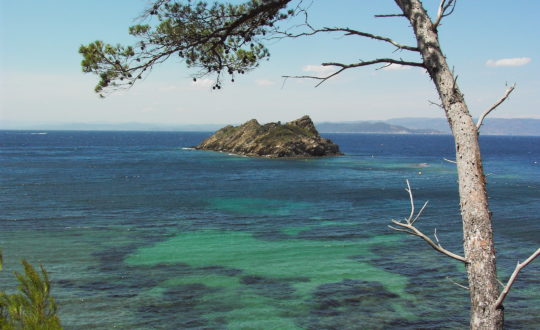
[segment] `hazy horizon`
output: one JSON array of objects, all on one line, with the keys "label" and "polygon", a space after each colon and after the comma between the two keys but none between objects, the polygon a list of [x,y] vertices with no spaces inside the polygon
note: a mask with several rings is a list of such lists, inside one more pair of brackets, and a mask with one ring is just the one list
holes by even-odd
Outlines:
[{"label": "hazy horizon", "polygon": [[[380,120],[402,117],[442,117],[444,111],[428,102],[438,100],[435,89],[428,75],[419,68],[392,66],[379,70],[375,66],[347,71],[317,88],[312,80],[284,80],[283,75],[327,75],[330,69],[319,64],[329,61],[351,62],[391,56],[415,61],[417,55],[404,52],[394,54],[394,47],[375,40],[331,35],[269,43],[271,58],[254,71],[237,77],[234,83],[226,83],[221,90],[212,91],[212,76],[192,82],[190,75],[195,73],[177,58],[156,67],[148,77],[130,89],[99,99],[93,90],[99,78],[81,72],[79,46],[97,40],[114,43],[132,44],[134,40],[128,34],[128,28],[145,8],[146,0],[91,1],[87,2],[60,0],[52,2],[0,0],[0,122],[17,121],[85,123],[104,122],[110,123],[133,122],[152,124],[170,123],[187,125],[239,123],[255,117],[261,122],[289,121],[308,113],[315,122],[335,121]],[[507,84],[517,83],[517,87],[509,99],[494,113],[493,117],[539,117],[540,63],[536,57],[540,52],[540,45],[534,42],[540,23],[535,16],[540,8],[540,2],[516,2],[509,6],[505,0],[459,2],[454,13],[445,19],[439,30],[442,45],[450,66],[454,68],[472,115],[476,117],[502,97]],[[373,18],[374,14],[394,12],[396,8],[394,1],[371,2],[343,0],[338,7],[332,1],[314,1],[310,8],[310,21],[315,26],[344,26],[389,37],[401,43],[415,44],[414,36],[406,20]],[[432,14],[437,11],[437,1],[424,4]]]},{"label": "hazy horizon", "polygon": [[[160,123],[126,122],[39,122],[26,121],[16,122],[0,122],[0,130],[23,130],[64,131],[179,131],[206,132],[215,131],[227,125],[237,126],[250,119],[240,122],[216,123],[210,122],[203,124]],[[354,129],[348,132],[367,132],[374,128],[364,123],[383,123],[389,126],[385,129],[380,127],[376,128],[381,132],[391,133],[396,130],[390,127],[399,126],[414,131],[428,131],[446,134],[450,133],[446,118],[442,117],[397,117],[384,120],[323,121],[313,121],[321,133],[329,133],[333,132],[327,125],[342,125],[346,127],[334,132],[344,132],[348,129]],[[540,135],[540,119],[534,118],[490,118],[484,125],[484,134],[507,135],[521,135],[536,136]],[[268,123],[260,121],[261,125]]]}]

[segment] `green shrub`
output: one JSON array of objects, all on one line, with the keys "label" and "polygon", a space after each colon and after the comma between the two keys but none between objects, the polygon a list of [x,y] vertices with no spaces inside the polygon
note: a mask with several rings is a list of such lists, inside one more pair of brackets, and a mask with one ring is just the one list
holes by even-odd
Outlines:
[{"label": "green shrub", "polygon": [[[0,290],[0,329],[44,329],[51,330],[62,329],[60,321],[57,315],[57,306],[54,299],[50,293],[51,287],[48,275],[44,268],[40,265],[41,274],[32,267],[26,260],[21,260],[24,270],[24,274],[15,271],[15,275],[19,283],[17,287],[18,292],[13,294],[8,294]],[[0,270],[2,270],[3,257],[0,250]]]}]

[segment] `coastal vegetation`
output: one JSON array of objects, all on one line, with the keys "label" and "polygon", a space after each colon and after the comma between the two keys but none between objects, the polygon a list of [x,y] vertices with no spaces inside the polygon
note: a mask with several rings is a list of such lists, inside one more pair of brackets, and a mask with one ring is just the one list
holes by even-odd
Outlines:
[{"label": "coastal vegetation", "polygon": [[339,147],[331,141],[320,136],[309,116],[305,116],[300,119],[283,124],[279,123],[269,123],[262,126],[254,119],[247,122],[242,125],[235,127],[229,125],[218,131],[195,147],[196,149],[228,152],[243,155],[273,158],[288,157],[310,157],[331,156],[340,155]]},{"label": "coastal vegetation", "polygon": [[[14,273],[19,283],[17,288],[18,292],[10,294],[0,290],[0,328],[8,330],[13,329],[46,329],[51,330],[62,329],[61,323],[57,313],[57,306],[55,300],[51,294],[51,284],[46,270],[40,265],[40,273],[29,263],[25,260],[20,261],[24,269],[24,274],[17,272]],[[0,271],[2,270],[3,264],[3,258],[1,250],[0,252]]]},{"label": "coastal vegetation", "polygon": [[[130,27],[130,34],[140,39],[134,46],[111,45],[96,41],[80,48],[83,59],[82,66],[84,72],[97,74],[100,79],[95,89],[102,97],[110,90],[131,86],[148,73],[153,66],[165,61],[174,55],[183,59],[188,67],[200,69],[192,79],[215,75],[214,89],[221,89],[225,76],[231,79],[257,67],[259,63],[270,56],[264,42],[271,36],[275,38],[296,38],[325,34],[333,34],[350,37],[363,37],[390,44],[400,51],[415,54],[417,60],[409,61],[396,57],[384,57],[350,63],[326,62],[322,66],[333,68],[334,72],[321,76],[287,76],[287,78],[312,79],[320,85],[345,71],[371,65],[395,65],[417,67],[425,70],[433,82],[440,99],[440,104],[453,135],[455,144],[455,161],[457,172],[463,234],[463,255],[444,249],[436,236],[435,241],[418,229],[417,224],[427,203],[416,213],[412,187],[406,182],[411,205],[410,215],[403,221],[393,221],[393,229],[419,237],[440,253],[462,263],[466,268],[470,298],[470,325],[472,329],[502,329],[504,325],[504,312],[503,303],[519,271],[540,254],[540,249],[533,253],[526,262],[518,265],[510,279],[501,291],[497,276],[495,246],[485,178],[478,138],[484,119],[509,97],[516,86],[509,87],[501,99],[485,111],[477,122],[473,121],[455,73],[447,61],[440,43],[438,31],[444,21],[455,11],[457,0],[441,0],[435,15],[430,16],[420,0],[395,0],[397,14],[376,15],[382,19],[405,19],[416,41],[415,45],[400,44],[391,38],[345,27],[312,27],[308,18],[309,7],[301,1],[287,0],[254,0],[239,4],[155,0],[142,17],[154,19],[157,25],[141,24]],[[299,15],[305,22],[293,30],[283,27],[283,22]]]}]

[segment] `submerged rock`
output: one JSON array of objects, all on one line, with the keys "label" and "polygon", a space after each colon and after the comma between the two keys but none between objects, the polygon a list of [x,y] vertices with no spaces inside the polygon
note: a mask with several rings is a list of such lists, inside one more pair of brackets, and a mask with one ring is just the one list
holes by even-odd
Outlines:
[{"label": "submerged rock", "polygon": [[270,123],[261,125],[254,119],[235,127],[230,125],[221,129],[195,147],[195,149],[228,152],[242,155],[274,158],[285,157],[313,157],[342,155],[339,150],[339,146],[335,144],[330,140],[321,137],[315,127],[309,116],[304,116],[301,118],[284,124],[278,123]]}]

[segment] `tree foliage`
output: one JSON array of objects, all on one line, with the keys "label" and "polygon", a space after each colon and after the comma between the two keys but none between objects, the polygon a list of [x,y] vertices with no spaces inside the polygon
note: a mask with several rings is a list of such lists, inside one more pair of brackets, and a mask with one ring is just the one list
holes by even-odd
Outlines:
[{"label": "tree foliage", "polygon": [[188,67],[200,69],[194,75],[193,80],[212,73],[218,74],[213,89],[221,88],[223,75],[228,75],[233,82],[235,74],[242,74],[257,67],[260,61],[269,57],[269,51],[260,40],[271,31],[275,23],[295,13],[293,10],[284,10],[285,5],[291,0],[253,0],[238,5],[218,3],[210,4],[204,1],[186,3],[170,0],[157,0],[141,17],[141,23],[130,27],[128,33],[139,40],[134,46],[113,45],[98,41],[80,47],[79,52],[83,57],[81,65],[84,72],[97,74],[100,79],[94,90],[102,96],[108,91],[132,85],[156,64],[161,63],[174,56],[184,60]]},{"label": "tree foliage", "polygon": [[[57,315],[57,306],[55,300],[51,295],[51,285],[46,270],[40,265],[40,272],[36,271],[26,260],[22,260],[22,264],[24,269],[24,274],[15,271],[15,275],[19,283],[17,287],[19,292],[12,294],[8,294],[4,292],[0,292],[0,329],[48,329],[53,330],[62,328],[61,323]],[[3,260],[1,250],[0,253],[0,271],[2,268]]]}]

